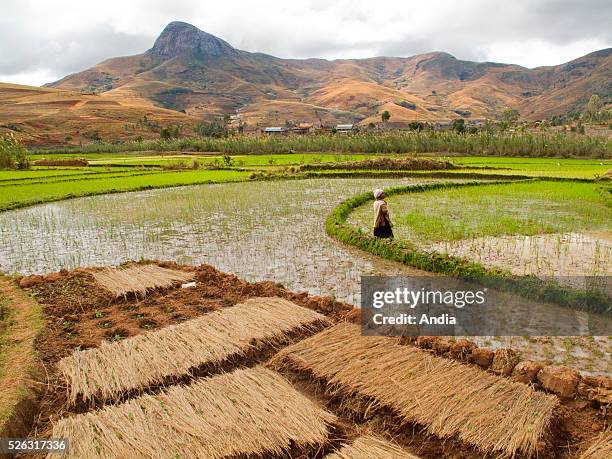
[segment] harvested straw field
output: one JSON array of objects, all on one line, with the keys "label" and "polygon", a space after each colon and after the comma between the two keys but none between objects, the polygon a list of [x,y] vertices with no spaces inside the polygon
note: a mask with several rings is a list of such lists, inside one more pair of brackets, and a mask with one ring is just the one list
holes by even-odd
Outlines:
[{"label": "harvested straw field", "polygon": [[487,454],[512,456],[521,453],[528,455],[535,453],[540,443],[545,440],[559,402],[556,397],[537,392],[528,386],[486,374],[479,370],[450,360],[434,356],[412,347],[397,345],[397,341],[384,337],[362,337],[358,325],[343,323],[282,350],[272,361],[273,366],[307,372],[313,376],[326,381],[330,390],[349,395],[354,394],[373,399],[378,405],[391,408],[405,421],[425,426],[428,432],[442,438],[455,437]]},{"label": "harvested straw field", "polygon": [[597,438],[587,449],[580,457],[580,459],[608,459],[612,457],[612,429],[602,432]]},{"label": "harvested straw field", "polygon": [[219,458],[246,456],[268,457],[290,452],[292,447],[300,450],[325,444],[328,436],[328,426],[335,422],[335,417],[317,406],[294,389],[284,378],[265,368],[258,367],[199,380],[188,386],[175,386],[156,396],[144,395],[120,405],[105,408],[100,411],[78,415],[60,420],[53,428],[53,436],[68,438],[70,443],[69,457],[81,458],[102,457],[186,457]]},{"label": "harvested straw field", "polygon": [[161,267],[152,264],[150,265],[134,266],[129,268],[123,269],[110,268],[94,273],[95,280],[101,286],[113,294],[118,297],[133,293],[139,296],[145,296],[148,290],[159,288],[167,288],[179,283],[186,282],[194,278],[192,273],[181,272]]},{"label": "harvested straw field", "polygon": [[261,353],[263,347],[269,347],[288,338],[291,334],[313,332],[330,323],[325,316],[280,298],[254,298],[232,307],[210,313],[186,322],[110,344],[104,344],[99,348],[77,351],[59,361],[58,368],[66,381],[69,401],[74,404],[80,401],[88,402],[94,399],[115,400],[124,392],[143,390],[152,385],[165,383],[170,379],[177,380],[190,374],[192,370],[205,366],[220,367],[229,359],[243,356],[256,349]]},{"label": "harvested straw field", "polygon": [[344,446],[330,455],[326,456],[326,459],[370,459],[374,458],[379,459],[418,459],[418,457],[410,454],[408,452],[392,443],[380,439],[369,435],[356,438],[351,444]]},{"label": "harvested straw field", "polygon": [[[152,290],[145,297],[117,296],[102,288],[91,275],[100,269],[81,269],[19,279],[19,284],[39,302],[47,318],[36,344],[36,353],[48,371],[38,383],[47,388],[33,413],[32,429],[19,435],[41,438],[68,434],[74,456],[98,456],[170,457],[184,453],[181,457],[212,457],[232,439],[228,456],[269,458],[292,457],[403,457],[473,459],[504,456],[578,458],[609,424],[601,406],[584,398],[567,400],[544,394],[542,385],[529,386],[489,374],[477,367],[458,362],[452,355],[427,353],[414,346],[401,346],[392,338],[361,337],[357,326],[343,325],[310,338],[310,334],[333,322],[356,318],[348,305],[331,298],[292,292],[273,282],[250,283],[205,265],[192,267],[160,262],[159,267],[195,274],[196,287]],[[190,391],[200,383],[243,372],[249,374],[263,364],[269,369],[286,371],[293,391],[291,398],[274,385],[243,379],[239,390],[229,383],[217,384],[205,398]],[[337,419],[325,423],[327,429],[315,441],[298,443],[303,436],[317,430],[304,409],[285,408],[285,399],[307,400]],[[212,403],[225,412],[227,403],[234,403],[246,393],[249,399],[224,417],[207,408]],[[584,384],[604,391],[605,380],[583,377]],[[550,407],[559,404],[562,415],[554,418],[554,429],[547,428],[553,418]],[[167,394],[178,394],[171,410]],[[281,452],[267,445],[285,444]],[[282,412],[283,423],[275,422],[277,412]],[[264,423],[260,410],[267,410]],[[362,437],[377,437],[379,443]]]}]

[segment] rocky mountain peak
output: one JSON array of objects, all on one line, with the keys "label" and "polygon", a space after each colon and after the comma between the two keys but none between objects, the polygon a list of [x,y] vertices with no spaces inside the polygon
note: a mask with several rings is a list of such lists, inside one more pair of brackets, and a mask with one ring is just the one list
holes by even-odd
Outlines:
[{"label": "rocky mountain peak", "polygon": [[212,35],[205,32],[190,24],[183,22],[176,21],[168,24],[157,39],[152,47],[148,52],[157,56],[165,58],[170,58],[185,54],[189,54],[200,57],[213,57],[232,56],[237,54],[236,49],[226,42]]}]

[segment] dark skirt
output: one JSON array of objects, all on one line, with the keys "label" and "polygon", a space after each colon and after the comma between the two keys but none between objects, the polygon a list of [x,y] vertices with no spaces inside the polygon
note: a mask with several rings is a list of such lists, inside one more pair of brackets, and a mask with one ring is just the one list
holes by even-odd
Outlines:
[{"label": "dark skirt", "polygon": [[380,238],[389,238],[393,239],[393,234],[391,226],[387,223],[383,226],[382,226],[374,228],[374,236]]}]

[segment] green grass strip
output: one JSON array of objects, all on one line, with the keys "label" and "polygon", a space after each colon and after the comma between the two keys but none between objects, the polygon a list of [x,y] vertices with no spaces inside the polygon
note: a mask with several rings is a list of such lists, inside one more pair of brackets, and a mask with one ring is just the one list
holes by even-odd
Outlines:
[{"label": "green grass strip", "polygon": [[10,279],[0,274],[0,436],[26,436],[33,418],[33,410],[37,397],[32,381],[40,369],[40,362],[35,350],[35,341],[36,337],[44,325],[42,309],[27,293],[23,291]]}]

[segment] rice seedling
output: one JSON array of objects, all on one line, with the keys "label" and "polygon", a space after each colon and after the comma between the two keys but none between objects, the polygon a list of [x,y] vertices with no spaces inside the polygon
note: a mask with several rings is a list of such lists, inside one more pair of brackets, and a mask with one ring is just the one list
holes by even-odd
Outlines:
[{"label": "rice seedling", "polygon": [[271,457],[301,452],[307,449],[320,447],[328,442],[328,426],[336,421],[334,416],[318,407],[297,391],[279,375],[262,367],[258,367],[198,380],[188,386],[174,386],[157,395],[144,395],[119,405],[106,407],[102,410],[60,419],[53,427],[53,436],[69,439],[70,451],[65,457],[83,458],[106,457],[200,457],[205,458],[250,457]]},{"label": "rice seedling", "polygon": [[[600,194],[600,186],[592,183],[572,183],[549,181],[535,181],[433,190],[420,193],[391,196],[387,200],[393,212],[396,236],[415,243],[433,243],[468,239],[476,237],[511,235],[529,235],[587,230],[609,230],[612,219],[612,197]],[[371,214],[370,206],[363,206],[352,213],[349,223],[369,229]]]},{"label": "rice seedling", "polygon": [[189,281],[193,279],[193,273],[183,272],[160,267],[156,265],[150,264],[151,265],[134,266],[122,269],[110,268],[94,272],[93,275],[97,283],[117,297],[132,294],[144,297],[149,290],[161,288],[168,288],[174,286],[178,283]]},{"label": "rice seedling", "polygon": [[58,362],[58,369],[66,381],[69,401],[73,404],[80,400],[87,402],[95,399],[114,400],[126,392],[144,390],[149,386],[183,378],[195,369],[204,367],[219,368],[233,358],[248,356],[257,349],[263,351],[297,333],[308,333],[319,329],[330,322],[324,316],[279,298],[258,298],[175,325],[96,348],[75,352]]},{"label": "rice seedling", "polygon": [[411,454],[390,442],[382,440],[370,435],[357,437],[351,444],[344,446],[333,453],[326,456],[326,459],[368,459],[372,458],[381,459],[418,459],[418,457]]},{"label": "rice seedling", "polygon": [[441,438],[456,437],[488,454],[512,456],[520,453],[530,455],[536,452],[541,441],[545,439],[559,403],[556,397],[538,392],[525,385],[487,374],[478,369],[436,356],[412,347],[400,346],[397,340],[384,337],[361,337],[358,325],[343,323],[282,350],[270,363],[275,367],[303,371],[326,382],[330,391],[349,396],[353,394],[372,399],[376,405],[391,408],[405,421],[425,426],[428,432]]},{"label": "rice seedling", "polygon": [[14,185],[10,187],[11,193],[0,193],[0,211],[29,206],[40,203],[61,200],[81,196],[90,196],[94,195],[155,188],[173,187],[177,186],[228,181],[244,180],[248,178],[250,172],[235,170],[202,170],[198,171],[160,172],[135,173],[114,177],[85,177],[81,179],[68,181],[48,182]]},{"label": "rice seedling", "polygon": [[0,267],[3,271],[28,273],[56,271],[61,268],[117,265],[128,260],[151,259],[171,259],[187,263],[208,263],[251,281],[273,279],[294,290],[307,290],[314,294],[334,294],[338,299],[358,303],[360,275],[368,273],[409,273],[414,271],[340,246],[325,235],[323,226],[326,215],[343,199],[378,186],[417,183],[416,179],[313,179],[293,181],[230,183],[85,198],[0,214]]},{"label": "rice seedling", "polygon": [[600,434],[590,446],[584,451],[580,457],[580,459],[609,459],[612,455],[612,429],[608,429]]}]

